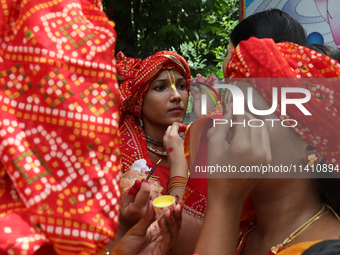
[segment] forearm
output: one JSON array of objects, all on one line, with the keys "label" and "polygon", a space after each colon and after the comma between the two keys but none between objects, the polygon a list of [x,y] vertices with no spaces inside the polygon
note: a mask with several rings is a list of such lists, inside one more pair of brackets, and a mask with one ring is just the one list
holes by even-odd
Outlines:
[{"label": "forearm", "polygon": [[172,160],[172,164],[170,166],[170,178],[167,185],[167,194],[174,196],[178,196],[179,197],[179,201],[181,201],[184,195],[188,179],[188,168],[183,152],[183,155],[179,155],[175,160]]},{"label": "forearm", "polygon": [[174,245],[171,250],[172,250],[173,254],[178,255],[191,255],[194,253],[196,244],[199,237],[200,232],[203,222],[183,212],[182,213],[182,224],[178,239]]},{"label": "forearm", "polygon": [[117,234],[114,241],[109,244],[106,248],[106,250],[111,252],[116,245],[128,231],[130,229],[121,225],[123,224],[119,224],[117,232]]}]

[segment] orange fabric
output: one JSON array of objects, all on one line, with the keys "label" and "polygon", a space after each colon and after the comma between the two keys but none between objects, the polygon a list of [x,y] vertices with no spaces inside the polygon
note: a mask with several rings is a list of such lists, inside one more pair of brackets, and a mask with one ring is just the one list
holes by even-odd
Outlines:
[{"label": "orange fabric", "polygon": [[[320,240],[316,241],[304,242],[293,245],[281,250],[281,251],[278,252],[277,255],[299,255],[303,253],[306,250],[315,244],[320,242]],[[271,251],[268,255],[272,255]]]},{"label": "orange fabric", "polygon": [[[276,254],[279,255],[299,255],[301,254],[315,244],[320,242],[320,240],[316,240],[318,241],[313,241],[297,243],[297,244],[289,246],[286,246],[278,251]],[[254,223],[251,221],[241,221],[240,227],[239,238],[238,237],[239,248],[237,251],[237,255],[241,254],[247,239],[248,238],[250,233],[254,230]],[[274,255],[270,250],[267,254],[268,255]]]},{"label": "orange fabric", "polygon": [[34,254],[36,250],[47,244],[54,247],[44,254],[77,254],[81,252],[88,254],[96,254],[114,239],[118,225],[118,209],[120,158],[118,127],[119,97],[114,56],[116,35],[113,24],[101,10],[101,0],[62,0],[53,1],[49,0],[31,1],[9,0],[0,2],[0,149],[0,253],[19,254]]}]

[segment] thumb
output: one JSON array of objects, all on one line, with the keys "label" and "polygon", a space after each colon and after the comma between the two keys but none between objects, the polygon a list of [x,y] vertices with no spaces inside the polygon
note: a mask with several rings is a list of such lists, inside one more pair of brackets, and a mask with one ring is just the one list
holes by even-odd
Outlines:
[{"label": "thumb", "polygon": [[145,214],[134,227],[133,226],[129,232],[131,231],[131,235],[132,234],[139,236],[145,236],[148,228],[154,222],[155,218],[155,214],[152,203],[151,198],[150,199],[147,206],[147,210]]}]

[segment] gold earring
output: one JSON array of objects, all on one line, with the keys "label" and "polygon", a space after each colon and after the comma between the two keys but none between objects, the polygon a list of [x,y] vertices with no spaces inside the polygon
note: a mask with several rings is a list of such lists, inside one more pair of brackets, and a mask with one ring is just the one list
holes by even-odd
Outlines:
[{"label": "gold earring", "polygon": [[306,157],[306,161],[309,166],[314,166],[319,160],[318,154],[315,152],[310,152],[308,153],[307,153]]}]

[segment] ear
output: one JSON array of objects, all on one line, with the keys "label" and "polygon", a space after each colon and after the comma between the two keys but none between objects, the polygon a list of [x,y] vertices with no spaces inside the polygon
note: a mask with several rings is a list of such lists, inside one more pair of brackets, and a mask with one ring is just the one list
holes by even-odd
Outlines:
[{"label": "ear", "polygon": [[324,158],[315,148],[310,145],[309,144],[306,148],[305,160],[307,165],[312,166],[319,164],[324,160]]}]

